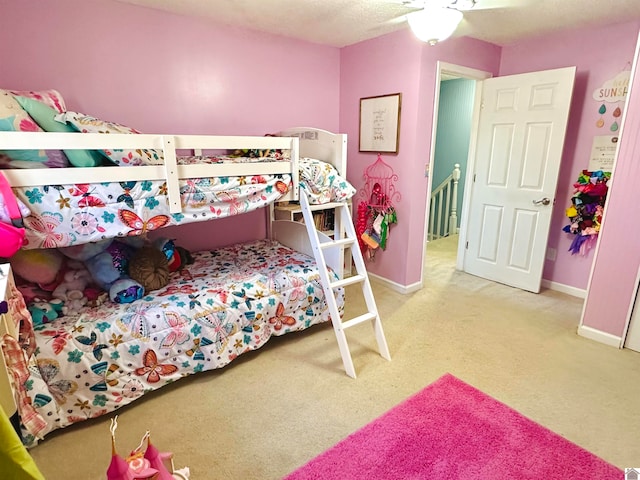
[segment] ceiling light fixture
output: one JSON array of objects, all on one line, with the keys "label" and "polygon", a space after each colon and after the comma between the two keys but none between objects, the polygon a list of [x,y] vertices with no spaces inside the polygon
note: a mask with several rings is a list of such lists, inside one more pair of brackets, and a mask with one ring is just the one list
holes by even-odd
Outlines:
[{"label": "ceiling light fixture", "polygon": [[428,8],[408,14],[407,17],[409,25],[415,36],[422,41],[433,45],[450,37],[453,33],[463,18],[463,13],[458,10],[444,7],[440,8]]}]

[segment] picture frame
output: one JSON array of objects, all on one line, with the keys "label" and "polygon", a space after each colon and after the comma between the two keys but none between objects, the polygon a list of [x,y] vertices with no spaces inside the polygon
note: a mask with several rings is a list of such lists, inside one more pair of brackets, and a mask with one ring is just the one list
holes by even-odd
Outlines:
[{"label": "picture frame", "polygon": [[401,104],[401,93],[395,93],[380,96],[366,97],[360,99],[359,145],[359,152],[394,153],[398,154]]}]

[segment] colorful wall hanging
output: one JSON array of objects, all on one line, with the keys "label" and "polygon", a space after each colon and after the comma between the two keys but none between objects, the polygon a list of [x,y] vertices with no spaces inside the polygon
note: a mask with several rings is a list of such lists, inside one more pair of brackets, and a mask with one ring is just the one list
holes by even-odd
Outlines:
[{"label": "colorful wall hanging", "polygon": [[627,68],[624,69],[613,78],[604,82],[604,83],[593,91],[592,96],[599,104],[598,111],[599,117],[595,124],[597,128],[603,128],[606,124],[611,132],[617,132],[620,127],[620,123],[622,112],[620,105],[616,106],[606,104],[619,103],[623,104],[626,100],[629,87],[630,77],[631,72],[629,63]]},{"label": "colorful wall hanging", "polygon": [[593,93],[593,99],[599,102],[615,103],[626,100],[629,86],[631,72],[630,68],[625,68],[613,78],[604,82],[604,84],[595,89]]},{"label": "colorful wall hanging", "polygon": [[356,228],[359,244],[363,257],[367,260],[373,260],[378,249],[385,250],[387,245],[391,225],[397,223],[397,214],[393,203],[400,200],[401,196],[400,192],[396,191],[395,182],[399,179],[392,168],[383,161],[379,153],[376,161],[365,170],[363,177],[365,181],[364,187],[359,196],[365,198],[358,205]]},{"label": "colorful wall hanging", "polygon": [[571,200],[571,206],[566,209],[566,214],[571,223],[562,229],[566,232],[575,236],[569,249],[573,256],[577,254],[585,256],[595,244],[601,227],[602,216],[608,190],[608,182],[611,176],[610,172],[583,170],[574,186],[575,190]]}]

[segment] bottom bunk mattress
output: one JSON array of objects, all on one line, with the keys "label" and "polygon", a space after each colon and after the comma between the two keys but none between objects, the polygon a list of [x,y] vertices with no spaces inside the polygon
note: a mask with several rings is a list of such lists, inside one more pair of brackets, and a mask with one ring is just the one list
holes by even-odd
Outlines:
[{"label": "bottom bunk mattress", "polygon": [[[261,347],[273,336],[304,329],[330,319],[315,260],[269,239],[194,254],[194,263],[173,274],[169,285],[131,304],[106,303],[99,307],[86,309],[76,316],[62,317],[35,330],[36,352],[29,358],[21,403],[35,407],[28,422],[23,422],[24,443],[30,447],[50,431],[111,412],[135,400],[142,395],[188,375],[225,366],[241,354]],[[336,292],[341,313],[344,305],[344,290]]]}]

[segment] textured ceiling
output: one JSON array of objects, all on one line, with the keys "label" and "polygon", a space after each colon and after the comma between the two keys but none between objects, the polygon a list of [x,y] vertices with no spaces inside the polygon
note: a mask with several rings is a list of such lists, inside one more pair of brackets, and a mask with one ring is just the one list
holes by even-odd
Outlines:
[{"label": "textured ceiling", "polygon": [[[402,0],[114,0],[190,16],[196,16],[226,25],[245,27],[320,44],[340,47],[349,45],[407,27],[403,16],[416,8],[403,5]],[[465,11],[463,21],[454,35],[472,37],[499,45],[508,45],[524,39],[572,28],[595,27],[636,20],[640,20],[640,0],[479,0],[473,10]],[[422,0],[428,3],[444,0]],[[485,8],[497,4],[500,8]]]}]

